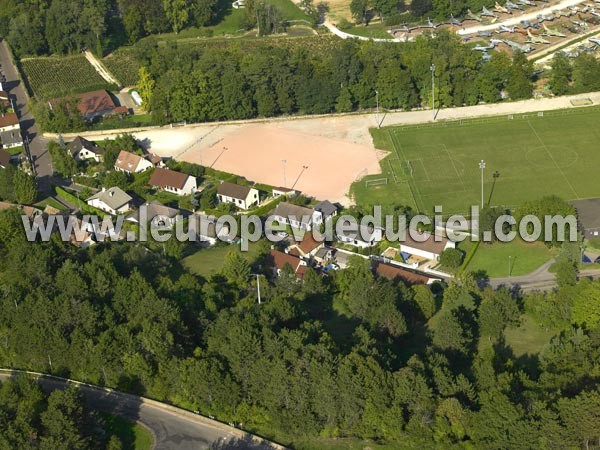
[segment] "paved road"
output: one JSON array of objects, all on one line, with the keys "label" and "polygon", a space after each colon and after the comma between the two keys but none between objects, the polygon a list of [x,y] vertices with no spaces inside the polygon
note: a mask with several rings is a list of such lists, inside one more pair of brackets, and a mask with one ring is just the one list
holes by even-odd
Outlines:
[{"label": "paved road", "polygon": [[[252,440],[250,436],[239,438],[219,425],[213,426],[199,422],[178,414],[141,402],[138,397],[117,392],[108,393],[100,389],[87,386],[80,386],[80,390],[88,403],[92,408],[120,416],[132,421],[138,421],[150,429],[155,437],[155,450],[202,450],[206,449],[217,450],[265,450],[274,448],[267,443],[259,443]],[[52,378],[39,378],[38,382],[45,391],[49,391],[66,388],[66,382]],[[13,375],[7,374],[0,374],[0,379],[6,380]]]},{"label": "paved road", "polygon": [[24,138],[29,140],[29,148],[34,161],[38,182],[38,189],[44,193],[50,193],[53,170],[51,157],[47,149],[47,141],[43,138],[39,129],[32,116],[27,109],[27,104],[29,99],[25,89],[19,79],[17,68],[13,65],[7,45],[6,40],[0,41],[0,63],[7,80],[4,88],[12,95],[16,105],[16,112],[20,120]]},{"label": "paved road", "polygon": [[[555,280],[556,275],[548,271],[550,267],[554,262],[553,258],[534,271],[528,274],[520,276],[492,278],[489,282],[490,286],[496,288],[500,286],[517,287],[525,292],[536,291],[544,291],[551,290],[557,287]],[[583,270],[579,272],[578,279],[587,278],[600,278],[600,269],[592,269],[590,270]]]}]

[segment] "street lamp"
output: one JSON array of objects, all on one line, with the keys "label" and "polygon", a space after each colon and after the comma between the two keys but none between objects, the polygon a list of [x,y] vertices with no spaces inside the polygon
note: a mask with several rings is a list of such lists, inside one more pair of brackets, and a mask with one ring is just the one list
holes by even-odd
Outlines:
[{"label": "street lamp", "polygon": [[257,288],[257,295],[258,303],[260,306],[261,302],[260,285],[260,281],[259,274],[256,274]]},{"label": "street lamp", "polygon": [[378,94],[378,90],[375,90],[376,96],[376,118],[377,128],[380,128],[379,113],[379,105]]},{"label": "street lamp", "polygon": [[479,168],[481,169],[481,207],[483,210],[484,204],[484,169],[486,168],[486,164],[483,159],[479,164]]},{"label": "street lamp", "polygon": [[287,187],[286,169],[286,166],[287,160],[283,159],[282,161],[281,159],[283,171],[284,185],[283,187]]},{"label": "street lamp", "polygon": [[295,189],[294,188],[298,182],[303,173],[308,167],[307,165],[303,165],[302,168],[302,169],[294,183],[291,187],[291,189]]},{"label": "street lamp", "polygon": [[432,85],[432,118],[434,121],[436,116],[435,105],[435,65],[431,63],[430,69],[431,73]]}]

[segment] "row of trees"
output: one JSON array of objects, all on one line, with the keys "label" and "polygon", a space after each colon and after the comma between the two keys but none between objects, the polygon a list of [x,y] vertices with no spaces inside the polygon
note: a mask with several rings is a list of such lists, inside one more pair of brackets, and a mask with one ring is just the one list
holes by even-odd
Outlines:
[{"label": "row of trees", "polygon": [[0,448],[7,449],[88,450],[120,450],[124,445],[117,435],[110,435],[100,428],[106,425],[104,419],[94,411],[89,409],[80,393],[73,386],[63,391],[57,389],[49,394],[44,393],[35,381],[23,377],[19,377],[0,384]]},{"label": "row of trees", "polygon": [[557,52],[552,61],[549,82],[550,88],[555,95],[575,94],[595,91],[600,90],[600,62],[593,54],[583,53],[574,59],[570,59],[565,53]]},{"label": "row of trees", "polygon": [[375,43],[312,38],[304,48],[262,42],[221,44],[217,47],[189,48],[140,47],[136,53],[143,67],[140,88],[144,91],[146,103],[156,121],[160,124],[181,121],[207,121],[227,119],[241,119],[298,113],[311,114],[351,111],[375,106],[377,90],[382,108],[411,108],[419,106],[431,106],[431,78],[429,69],[432,62],[436,67],[436,106],[453,106],[472,105],[481,101],[492,102],[499,101],[507,91],[513,99],[529,98],[532,93],[532,66],[522,54],[516,53],[512,60],[504,53],[496,52],[489,63],[483,62],[478,54],[462,44],[458,36],[439,30],[437,38],[419,37],[416,42],[398,46]]},{"label": "row of trees", "polygon": [[218,9],[218,0],[52,0],[30,1],[6,0],[0,13],[0,34],[8,37],[17,55],[65,54],[79,51],[83,48],[87,48],[101,55],[104,51],[124,43],[133,43],[146,35],[170,31],[178,32],[186,26],[199,26],[208,25],[216,16]]},{"label": "row of trees", "polygon": [[[595,312],[600,281],[562,287],[556,294],[517,297],[507,290],[480,289],[470,273],[446,287],[405,286],[374,278],[365,259],[351,259],[348,268],[325,279],[309,269],[302,284],[297,283],[290,267],[271,283],[261,279],[262,304],[258,306],[252,273],[260,269],[234,250],[226,257],[222,271],[207,281],[184,270],[176,260],[141,245],[98,245],[83,251],[57,240],[25,245],[20,218],[15,211],[0,212],[0,364],[53,372],[177,403],[267,433],[296,447],[327,448],[327,438],[359,437],[405,448],[465,448],[514,449],[575,448],[598,441],[600,434],[598,379],[600,355],[600,330]],[[536,318],[552,309],[559,294],[573,304],[562,322],[545,325],[559,334],[538,356],[516,357],[505,339],[505,329],[519,324],[523,306]],[[269,247],[263,245],[258,253],[259,263]]]}]

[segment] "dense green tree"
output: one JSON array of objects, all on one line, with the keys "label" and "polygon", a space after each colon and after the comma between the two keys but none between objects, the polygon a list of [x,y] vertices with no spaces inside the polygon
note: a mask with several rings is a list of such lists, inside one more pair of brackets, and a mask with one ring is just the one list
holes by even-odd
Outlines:
[{"label": "dense green tree", "polygon": [[35,200],[37,196],[37,193],[35,177],[19,169],[15,172],[13,180],[14,184],[15,196],[16,201],[22,204],[32,204]]},{"label": "dense green tree", "polygon": [[551,67],[551,74],[549,82],[552,92],[556,95],[564,95],[568,93],[570,89],[570,85],[572,77],[572,66],[567,56],[561,52],[556,52],[552,60]]},{"label": "dense green tree", "polygon": [[440,263],[446,268],[453,272],[457,270],[461,265],[464,257],[464,253],[460,249],[454,248],[448,248],[443,251],[440,255]]}]

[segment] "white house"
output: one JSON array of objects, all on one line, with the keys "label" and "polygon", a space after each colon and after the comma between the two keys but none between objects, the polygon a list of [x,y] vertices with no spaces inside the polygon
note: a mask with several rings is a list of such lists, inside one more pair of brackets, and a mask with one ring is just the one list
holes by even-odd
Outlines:
[{"label": "white house", "polygon": [[313,208],[313,219],[312,217],[313,224],[318,225],[322,223],[326,222],[337,214],[337,207],[332,203],[327,200],[317,203]]},{"label": "white house", "polygon": [[219,241],[231,243],[236,240],[236,235],[231,232],[228,223],[217,224],[217,217],[200,214],[196,214],[190,219],[196,221],[196,229],[200,241],[212,246]]},{"label": "white house", "polygon": [[82,137],[78,136],[73,141],[66,145],[66,150],[76,161],[92,160],[99,162],[103,160],[104,154],[104,149],[95,145],[94,143]]},{"label": "white house", "polygon": [[102,190],[86,200],[86,203],[91,206],[114,215],[124,213],[130,211],[132,198],[128,194],[118,187],[110,187],[112,188]]},{"label": "white house", "polygon": [[196,190],[197,186],[196,177],[186,174],[158,167],[157,166],[149,181],[149,185],[181,196],[186,195],[191,195]]},{"label": "white house", "polygon": [[172,228],[182,217],[180,209],[168,207],[156,200],[144,204],[140,208],[129,215],[126,220],[134,223],[139,224],[143,221],[153,226]]},{"label": "white house", "polygon": [[119,154],[115,162],[114,168],[115,170],[124,172],[129,174],[142,172],[151,168],[154,167],[152,162],[141,156],[124,150],[122,150]]},{"label": "white house", "polygon": [[15,148],[23,145],[23,142],[19,120],[15,113],[0,114],[0,139],[3,148]]},{"label": "white house", "polygon": [[337,236],[338,240],[341,242],[358,247],[363,248],[371,247],[375,245],[383,239],[383,233],[384,229],[381,227],[358,224],[354,227],[349,227],[348,231],[344,230],[339,234]]},{"label": "white house", "polygon": [[308,208],[296,205],[286,202],[280,202],[277,206],[271,213],[269,218],[276,221],[280,224],[290,225],[292,227],[306,231],[310,231],[312,227],[313,210]]},{"label": "white house", "polygon": [[400,243],[400,250],[401,252],[435,261],[438,261],[441,254],[445,249],[456,247],[456,243],[450,240],[445,237],[427,232],[419,232],[415,230],[408,230],[405,241]]},{"label": "white house", "polygon": [[220,203],[232,203],[237,207],[241,209],[246,210],[258,204],[259,200],[259,192],[257,189],[250,187],[227,182],[222,182],[217,189],[217,197]]}]

